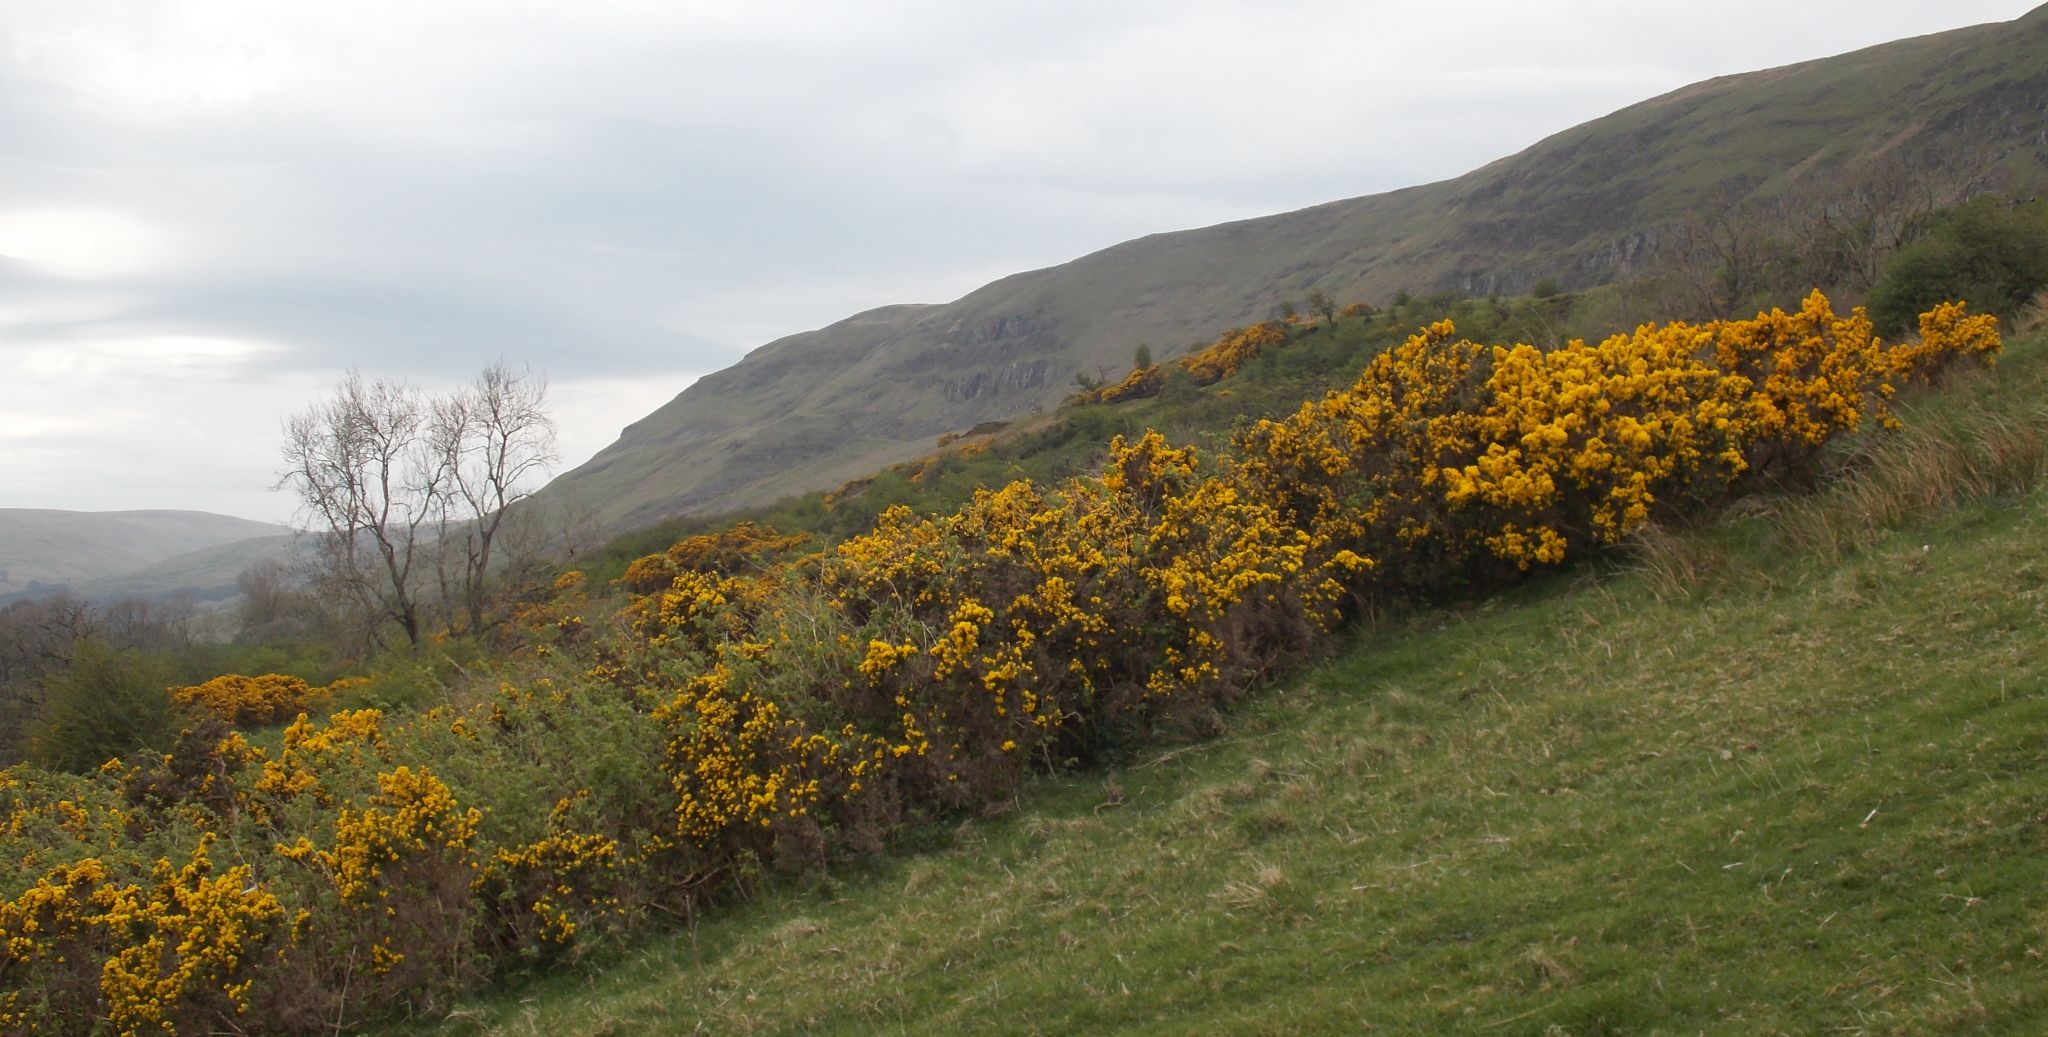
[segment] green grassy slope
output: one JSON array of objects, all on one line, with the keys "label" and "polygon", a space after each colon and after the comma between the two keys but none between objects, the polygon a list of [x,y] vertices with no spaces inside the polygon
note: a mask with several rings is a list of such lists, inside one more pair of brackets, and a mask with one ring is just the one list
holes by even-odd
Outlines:
[{"label": "green grassy slope", "polygon": [[[288,526],[202,512],[166,510],[87,512],[40,509],[0,508],[0,602],[35,585],[80,587],[95,579],[112,584],[113,579],[189,554],[252,538],[289,536]],[[232,585],[232,571],[226,581]]]},{"label": "green grassy slope", "polygon": [[732,367],[700,379],[674,400],[628,427],[618,441],[541,492],[540,499],[622,531],[682,513],[728,511],[835,484],[919,454],[941,433],[1028,414],[1061,399],[1076,371],[1122,370],[1140,342],[1164,360],[1320,287],[1339,299],[1383,302],[1400,289],[1515,293],[1548,276],[1573,287],[1637,275],[1680,220],[1717,215],[1732,201],[1804,191],[1825,197],[1893,156],[1912,163],[1914,177],[1930,176],[1925,163],[1991,158],[2006,187],[2031,192],[2047,168],[2037,100],[2048,87],[2048,12],[2017,20],[1913,39],[1826,60],[1708,81],[1623,109],[1453,180],[1207,228],[1147,236],[1050,268],[1006,277],[949,304],[885,307],[762,346]]},{"label": "green grassy slope", "polygon": [[928,834],[942,847],[802,889],[774,889],[595,975],[566,975],[462,1009],[416,1033],[1218,1033],[1456,1032],[1485,1034],[2048,1033],[2048,642],[2048,413],[2048,339],[2013,341],[1996,376],[1971,377],[1908,409],[1909,433],[1871,439],[1820,496],[1757,501],[1704,528],[1649,538],[1629,561],[1548,580],[1486,603],[1394,619],[1355,634],[1331,659],[1255,699],[1218,740],[1155,751],[1114,774],[1044,780],[1008,812]]}]

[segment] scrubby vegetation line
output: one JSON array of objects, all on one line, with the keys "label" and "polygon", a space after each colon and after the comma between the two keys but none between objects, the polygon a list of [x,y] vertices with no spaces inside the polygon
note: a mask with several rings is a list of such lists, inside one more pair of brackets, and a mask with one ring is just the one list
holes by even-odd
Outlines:
[{"label": "scrubby vegetation line", "polygon": [[1029,773],[1118,757],[1160,727],[1220,731],[1222,707],[1263,676],[1311,652],[1350,612],[1382,603],[1477,593],[1613,544],[1654,519],[1701,511],[1752,485],[1809,482],[1826,442],[1895,417],[1887,401],[1903,388],[1999,350],[1996,322],[1946,303],[1922,315],[1916,341],[1884,342],[1861,311],[1840,316],[1817,291],[1798,309],[1745,320],[1668,324],[1553,349],[1472,343],[1443,321],[1377,357],[1351,386],[1239,431],[1230,450],[1202,452],[1152,432],[1113,441],[1099,473],[1048,485],[1014,481],[939,516],[889,508],[870,529],[821,553],[762,527],[739,527],[686,541],[627,570],[630,605],[602,616],[574,572],[520,618],[532,635],[495,693],[408,716],[345,708],[314,720],[313,689],[276,678],[225,677],[173,693],[201,716],[167,752],[112,762],[92,776],[6,771],[1,839],[21,863],[0,900],[0,1028],[16,1032],[324,1031],[381,1012],[428,1013],[483,981],[599,951],[778,872],[878,851],[909,824],[1005,800]]},{"label": "scrubby vegetation line", "polygon": [[[468,998],[441,1018],[383,1031],[421,1037],[729,1033],[836,1035],[1047,1034],[1979,1034],[2030,1037],[2048,1028],[2048,970],[2042,936],[2048,710],[2037,633],[2048,616],[2048,493],[2043,492],[2042,339],[2012,341],[1996,375],[1967,375],[1902,407],[1909,433],[1829,455],[1827,488],[1815,494],[1771,494],[1632,544],[1615,561],[1490,597],[1388,616],[1339,638],[1336,652],[1232,710],[1224,737],[1140,751],[1120,767],[1033,779],[1014,808],[929,827],[920,846],[867,869],[778,884],[680,934],[650,939],[594,974],[574,969]],[[1815,553],[1811,530],[1826,521],[1854,551]],[[1975,437],[1988,415],[2030,431],[1989,442]]]}]

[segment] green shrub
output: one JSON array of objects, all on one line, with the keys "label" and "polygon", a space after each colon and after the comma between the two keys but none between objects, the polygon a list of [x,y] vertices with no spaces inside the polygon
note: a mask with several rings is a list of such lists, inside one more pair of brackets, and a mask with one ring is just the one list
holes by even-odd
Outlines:
[{"label": "green shrub", "polygon": [[1895,337],[1913,328],[1917,315],[1946,300],[1963,300],[1976,310],[2010,318],[2048,284],[2048,206],[2038,201],[2019,203],[2000,197],[1986,196],[1940,214],[1931,223],[1927,231],[1893,255],[1871,297],[1870,313],[1880,332]]},{"label": "green shrub", "polygon": [[28,754],[30,761],[51,769],[78,772],[92,771],[108,760],[140,748],[159,748],[168,745],[173,731],[173,709],[165,692],[172,679],[161,659],[132,650],[116,650],[99,641],[82,641],[69,669],[49,681],[42,715],[30,728]]}]

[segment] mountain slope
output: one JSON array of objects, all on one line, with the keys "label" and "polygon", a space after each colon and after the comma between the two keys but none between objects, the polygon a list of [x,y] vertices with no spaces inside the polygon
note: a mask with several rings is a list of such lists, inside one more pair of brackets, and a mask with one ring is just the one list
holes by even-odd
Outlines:
[{"label": "mountain slope", "polygon": [[[2048,341],[2011,342],[2006,364],[1912,403],[1906,426],[1818,496],[1763,499],[1704,528],[1649,538],[1621,571],[1582,571],[1489,600],[1387,621],[1231,716],[1225,736],[1143,755],[1120,773],[1046,777],[1002,816],[953,822],[924,834],[943,849],[768,892],[760,901],[714,912],[595,975],[567,968],[400,1032],[423,1035],[1128,1033],[1133,1034],[2036,1034],[2048,1032],[2047,888],[2039,881],[2048,832],[2048,663],[2036,635],[2048,617],[2048,430],[2039,411]],[[2004,450],[2010,482],[1971,483],[1962,458]]]},{"label": "mountain slope", "polygon": [[2047,166],[2048,8],[2018,20],[1906,40],[1830,59],[1702,82],[1585,124],[1454,180],[1197,230],[1148,236],[1058,266],[1001,279],[949,304],[888,306],[760,347],[731,368],[705,377],[542,492],[541,498],[622,530],[678,513],[728,510],[831,485],[922,452],[938,434],[1056,404],[1075,372],[1122,368],[1140,342],[1168,357],[1317,287],[1342,300],[1383,299],[1401,289],[1516,290],[1544,277],[1591,285],[1634,272],[1683,218],[1722,210],[1733,199],[1825,190],[1846,172],[1888,159],[1924,163],[1931,156],[1980,155],[2010,184],[2037,184]]},{"label": "mountain slope", "polygon": [[71,586],[72,592],[88,600],[104,602],[128,598],[157,600],[187,594],[196,602],[222,602],[241,594],[239,581],[243,572],[256,565],[272,561],[289,567],[311,554],[315,542],[290,532],[245,538],[176,555],[144,567],[110,576],[83,581]]},{"label": "mountain slope", "polygon": [[176,557],[252,538],[288,535],[291,530],[280,525],[197,511],[153,510],[94,512],[0,508],[0,598],[42,587],[76,586],[143,570]]}]

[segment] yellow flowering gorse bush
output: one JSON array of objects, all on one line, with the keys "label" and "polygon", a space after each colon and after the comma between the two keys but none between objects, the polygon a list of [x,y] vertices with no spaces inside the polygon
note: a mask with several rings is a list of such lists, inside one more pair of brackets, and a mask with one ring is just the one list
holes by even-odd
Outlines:
[{"label": "yellow flowering gorse bush", "polygon": [[301,678],[273,673],[258,676],[222,675],[198,685],[169,689],[174,702],[208,710],[232,726],[258,726],[276,723],[293,717],[310,708],[323,689],[315,690]]}]

